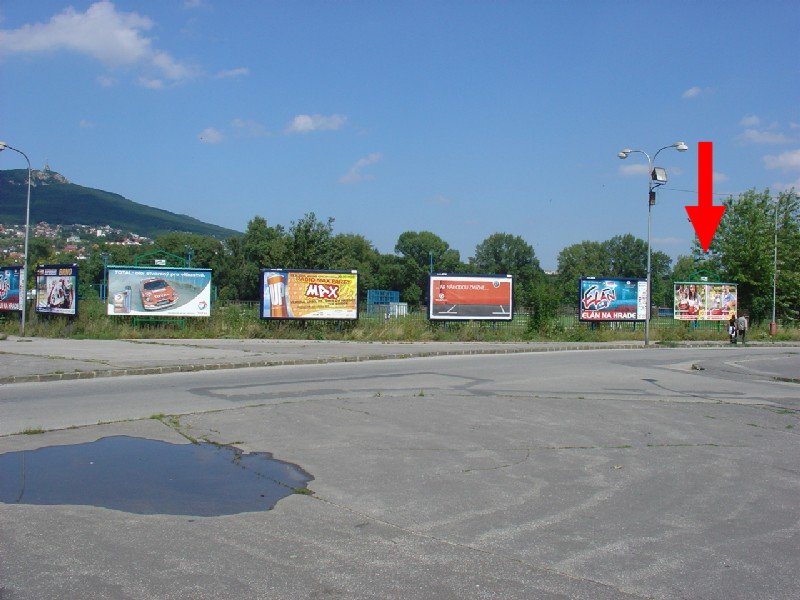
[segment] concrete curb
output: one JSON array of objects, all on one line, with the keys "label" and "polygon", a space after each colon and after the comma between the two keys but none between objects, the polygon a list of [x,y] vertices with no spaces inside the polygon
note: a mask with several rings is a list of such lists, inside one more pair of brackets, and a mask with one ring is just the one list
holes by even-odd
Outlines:
[{"label": "concrete curb", "polygon": [[555,344],[537,346],[506,348],[479,348],[452,350],[438,350],[397,353],[383,353],[360,356],[346,356],[283,360],[238,361],[221,363],[198,363],[140,367],[118,368],[86,371],[46,373],[26,375],[0,377],[0,384],[64,381],[113,377],[151,375],[231,369],[306,365],[387,360],[450,356],[519,354],[530,353],[575,351],[616,350],[629,350],[633,349],[652,350],[684,348],[728,348],[732,350],[748,347],[779,347],[800,348],[800,342],[751,342],[746,346],[729,344],[728,342],[699,341],[697,342],[655,343],[648,347],[644,347],[641,342],[607,344],[603,343],[591,343],[579,346]]},{"label": "concrete curb", "polygon": [[305,359],[248,361],[221,363],[205,363],[124,368],[58,373],[49,373],[0,377],[0,384],[63,381],[109,377],[151,375],[230,369],[306,365],[387,360],[394,360],[443,356],[456,356],[530,353],[587,350],[600,350],[637,349],[642,347],[640,343],[609,346],[600,344],[583,346],[577,348],[572,346],[556,346],[521,348],[507,348],[424,351],[401,353],[377,354],[362,356],[347,356]]}]

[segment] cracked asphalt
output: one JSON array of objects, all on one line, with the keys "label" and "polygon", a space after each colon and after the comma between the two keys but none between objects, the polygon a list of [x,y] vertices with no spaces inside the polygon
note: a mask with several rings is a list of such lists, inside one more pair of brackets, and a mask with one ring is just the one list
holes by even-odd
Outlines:
[{"label": "cracked asphalt", "polygon": [[[206,341],[111,342],[9,339],[0,345],[0,454],[87,442],[113,435],[127,435],[183,444],[200,441],[232,445],[246,452],[268,452],[309,472],[312,495],[291,495],[271,510],[213,517],[132,514],[92,504],[0,503],[0,599],[38,598],[698,598],[798,598],[800,559],[800,346],[642,348],[636,345],[374,344],[216,340]],[[20,486],[20,473],[0,473],[0,486]]]}]

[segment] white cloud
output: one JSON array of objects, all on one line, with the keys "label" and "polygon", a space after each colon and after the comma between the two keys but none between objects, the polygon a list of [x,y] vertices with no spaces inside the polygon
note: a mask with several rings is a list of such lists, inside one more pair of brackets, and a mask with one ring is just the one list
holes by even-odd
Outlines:
[{"label": "white cloud", "polygon": [[97,83],[102,87],[112,87],[117,83],[115,79],[111,77],[107,76],[98,76],[96,79]]},{"label": "white cloud", "polygon": [[430,204],[445,205],[449,205],[452,203],[452,199],[445,196],[440,193],[429,200]]},{"label": "white cloud", "polygon": [[252,120],[237,119],[232,120],[231,125],[238,136],[245,137],[264,137],[270,135],[269,131],[261,124]]},{"label": "white cloud", "polygon": [[346,116],[335,114],[330,116],[326,116],[318,114],[312,115],[301,114],[294,117],[291,123],[286,127],[285,131],[287,134],[302,133],[325,130],[338,130],[346,123]]},{"label": "white cloud", "polygon": [[760,123],[760,118],[755,115],[751,115],[744,117],[740,122],[740,126],[748,128],[757,127]]},{"label": "white cloud", "polygon": [[196,75],[193,69],[177,61],[169,53],[153,48],[152,39],[143,34],[154,26],[152,20],[135,12],[117,11],[113,2],[102,0],[91,5],[83,14],[70,7],[54,16],[46,23],[27,24],[15,30],[0,30],[0,55],[21,54],[36,54],[69,51],[92,57],[110,67],[125,66],[137,66],[159,73],[158,77],[147,76],[142,79],[151,88],[153,82],[162,77],[174,82],[185,80]]},{"label": "white cloud", "polygon": [[690,88],[683,92],[682,98],[687,99],[698,97],[698,96],[710,93],[713,89],[708,87],[704,88],[697,86],[695,86]]},{"label": "white cloud", "polygon": [[725,174],[720,172],[714,171],[712,175],[712,179],[713,183],[719,183],[727,181],[730,178]]},{"label": "white cloud", "polygon": [[774,183],[771,187],[779,192],[788,191],[792,189],[796,191],[800,191],[800,177],[794,181],[786,183]]},{"label": "white cloud", "polygon": [[777,132],[753,129],[746,129],[738,138],[745,142],[759,144],[783,144],[793,142],[790,138],[781,133]]},{"label": "white cloud", "polygon": [[207,144],[215,144],[219,143],[224,140],[224,135],[218,130],[212,127],[208,127],[202,131],[198,134],[198,138],[202,143]]},{"label": "white cloud", "polygon": [[220,71],[214,76],[217,78],[231,78],[247,76],[250,74],[249,68],[245,67],[240,67],[232,69]]},{"label": "white cloud", "polygon": [[94,128],[95,124],[89,120],[83,119],[79,121],[79,127],[83,129],[87,129]]},{"label": "white cloud", "polygon": [[657,238],[653,237],[653,245],[666,246],[686,246],[688,241],[684,238],[672,237]]},{"label": "white cloud", "polygon": [[785,171],[796,170],[800,170],[800,149],[789,151],[783,153],[777,156],[769,155],[763,157],[764,162],[767,169],[780,169]]},{"label": "white cloud", "polygon": [[647,164],[636,163],[638,164],[631,164],[621,165],[619,168],[620,173],[625,176],[644,175],[648,174],[649,169]]},{"label": "white cloud", "polygon": [[374,179],[372,176],[363,174],[362,171],[365,167],[369,166],[378,162],[382,159],[382,154],[377,152],[371,154],[366,157],[359,160],[352,166],[348,172],[339,179],[339,183],[344,184],[354,184],[362,181]]},{"label": "white cloud", "polygon": [[143,87],[155,90],[159,90],[164,88],[164,84],[163,80],[144,77],[139,77],[139,84]]}]

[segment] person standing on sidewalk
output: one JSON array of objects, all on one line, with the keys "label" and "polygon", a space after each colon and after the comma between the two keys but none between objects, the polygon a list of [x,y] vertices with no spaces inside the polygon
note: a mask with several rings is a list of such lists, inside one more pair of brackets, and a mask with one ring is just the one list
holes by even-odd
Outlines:
[{"label": "person standing on sidewalk", "polygon": [[728,329],[729,339],[731,344],[736,344],[737,333],[736,328],[736,317],[735,313],[731,313],[728,323]]},{"label": "person standing on sidewalk", "polygon": [[737,318],[736,323],[737,335],[740,337],[743,345],[746,343],[746,334],[748,326],[746,317],[743,315],[741,315]]}]

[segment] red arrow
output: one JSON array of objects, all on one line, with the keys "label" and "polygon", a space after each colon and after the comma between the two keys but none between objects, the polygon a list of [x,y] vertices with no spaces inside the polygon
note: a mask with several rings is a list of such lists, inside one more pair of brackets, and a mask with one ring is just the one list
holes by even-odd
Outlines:
[{"label": "red arrow", "polygon": [[713,206],[713,149],[712,142],[698,142],[698,206],[685,206],[686,210],[692,223],[702,248],[706,254],[725,210],[725,206]]}]

